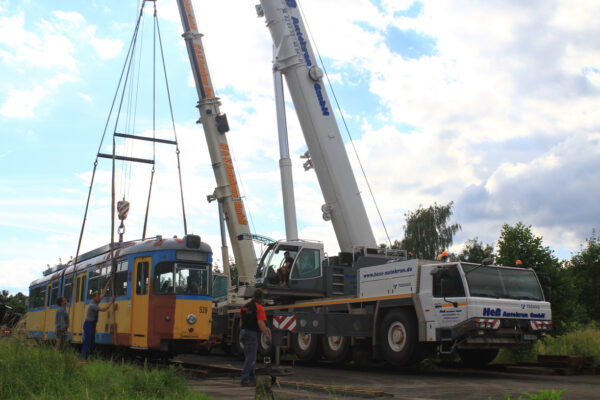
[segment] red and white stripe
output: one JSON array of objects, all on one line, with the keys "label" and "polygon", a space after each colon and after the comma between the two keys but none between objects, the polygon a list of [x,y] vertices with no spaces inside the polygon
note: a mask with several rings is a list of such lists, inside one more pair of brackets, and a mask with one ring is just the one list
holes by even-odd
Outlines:
[{"label": "red and white stripe", "polygon": [[492,324],[491,329],[498,329],[500,328],[501,320],[499,319],[476,319],[476,322],[479,323],[490,323]]},{"label": "red and white stripe", "polygon": [[118,217],[121,221],[127,218],[130,206],[129,202],[125,200],[122,200],[117,203]]},{"label": "red and white stripe", "polygon": [[545,320],[531,320],[530,323],[532,330],[536,331],[538,330],[542,330],[545,325],[546,329],[550,329],[551,327],[551,321]]},{"label": "red and white stripe", "polygon": [[296,333],[296,314],[292,315],[274,315],[273,320],[273,327],[279,329],[284,330],[288,330]]}]

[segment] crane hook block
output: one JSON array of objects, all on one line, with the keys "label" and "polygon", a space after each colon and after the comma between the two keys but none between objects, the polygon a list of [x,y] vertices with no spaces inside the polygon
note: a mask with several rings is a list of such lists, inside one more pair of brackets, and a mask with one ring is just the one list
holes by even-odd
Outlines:
[{"label": "crane hook block", "polygon": [[217,129],[222,135],[230,130],[229,127],[227,119],[226,114],[220,114],[215,117],[215,118],[217,125]]},{"label": "crane hook block", "polygon": [[118,218],[122,221],[126,219],[128,215],[130,204],[127,200],[122,200],[117,202],[117,204]]}]

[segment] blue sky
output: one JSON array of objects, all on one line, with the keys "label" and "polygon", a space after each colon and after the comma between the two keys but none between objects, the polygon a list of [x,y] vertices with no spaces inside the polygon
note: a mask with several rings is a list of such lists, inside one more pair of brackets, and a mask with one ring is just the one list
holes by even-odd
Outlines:
[{"label": "blue sky", "polygon": [[[402,238],[405,212],[418,206],[455,201],[455,220],[463,225],[453,248],[456,252],[468,238],[495,243],[503,223],[528,223],[561,258],[568,258],[600,223],[597,199],[600,194],[600,31],[600,5],[585,1],[482,2],[474,1],[447,2],[399,0],[348,0],[342,8],[336,0],[302,0],[302,6],[392,239]],[[48,264],[68,260],[75,252],[94,160],[138,12],[139,1],[64,1],[0,0],[0,236],[0,273],[3,289],[23,292]],[[271,40],[263,20],[256,18],[253,2],[234,0],[194,3],[214,82],[231,126],[229,138],[254,232],[277,238],[284,237],[271,71]],[[197,126],[196,97],[174,0],[162,0],[157,2],[180,148],[189,231],[200,234],[215,250],[220,246],[216,206],[205,201],[215,185],[201,127]],[[303,172],[300,156],[306,149],[292,105],[288,101],[288,117],[301,238],[323,240],[330,255],[338,251],[332,229],[320,216],[321,197],[313,171]],[[159,148],[156,177],[148,234],[183,235],[173,148]],[[100,160],[83,247],[84,252],[109,241],[109,162]],[[146,15],[135,133],[147,135],[151,126],[151,15]],[[140,237],[150,170],[140,165],[132,171],[130,181],[118,184],[133,204],[127,224],[127,238]],[[157,122],[160,136],[172,138],[164,88],[159,86]],[[378,241],[386,239],[371,199],[363,197]],[[140,157],[151,156],[151,150],[140,146],[132,150]],[[363,176],[356,175],[362,193],[368,193]]]}]

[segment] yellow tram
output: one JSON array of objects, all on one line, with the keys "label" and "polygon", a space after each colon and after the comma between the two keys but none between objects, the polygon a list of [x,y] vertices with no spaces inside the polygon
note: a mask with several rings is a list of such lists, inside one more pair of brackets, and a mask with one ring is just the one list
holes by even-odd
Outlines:
[{"label": "yellow tram", "polygon": [[[178,352],[210,343],[213,286],[211,247],[195,235],[187,235],[182,238],[165,239],[161,237],[115,244],[116,271],[112,276],[114,280],[102,303],[109,302],[114,288],[115,305],[106,312],[99,313],[95,340],[97,345],[109,345],[144,350],[154,350],[166,352]],[[70,316],[69,342],[82,343],[83,322],[94,291],[102,292],[111,275],[112,264],[110,246],[106,245],[81,256],[76,264],[59,265],[46,271],[43,278],[30,283],[30,298],[27,317],[27,337],[51,340],[56,338],[55,326],[56,300],[60,295],[68,299],[67,309]]]}]

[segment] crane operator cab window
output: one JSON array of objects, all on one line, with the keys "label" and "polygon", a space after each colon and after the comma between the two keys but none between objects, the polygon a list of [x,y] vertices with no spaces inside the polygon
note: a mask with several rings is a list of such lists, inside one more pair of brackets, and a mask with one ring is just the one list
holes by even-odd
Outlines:
[{"label": "crane operator cab window", "polygon": [[294,262],[298,253],[298,246],[281,245],[277,246],[277,243],[270,245],[262,256],[257,272],[256,277],[260,280],[264,279],[264,283],[272,285],[287,285]]},{"label": "crane operator cab window", "polygon": [[453,297],[464,297],[465,293],[464,286],[459,272],[457,266],[441,267],[434,275],[433,284],[433,296],[438,298]]},{"label": "crane operator cab window", "polygon": [[321,274],[320,254],[319,250],[313,249],[303,248],[299,254],[292,270],[291,275],[292,279],[301,279],[314,278],[320,276]]}]

